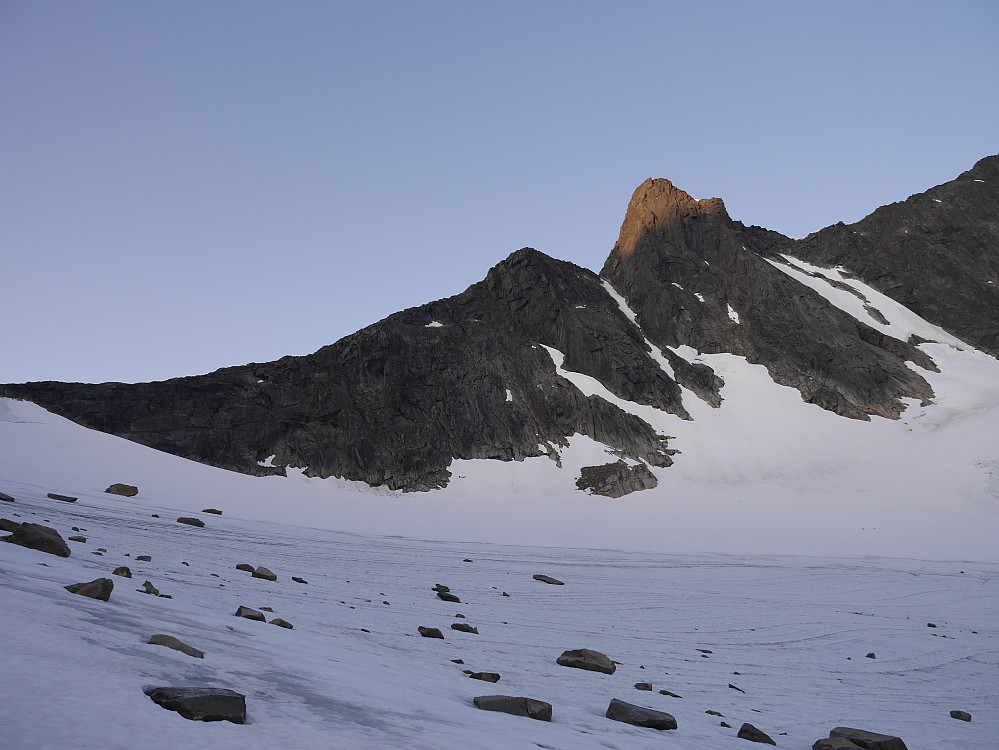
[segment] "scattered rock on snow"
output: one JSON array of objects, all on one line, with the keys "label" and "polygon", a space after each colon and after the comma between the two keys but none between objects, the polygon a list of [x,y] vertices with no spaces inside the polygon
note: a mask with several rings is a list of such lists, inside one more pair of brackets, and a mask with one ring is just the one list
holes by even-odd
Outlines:
[{"label": "scattered rock on snow", "polygon": [[678,728],[676,720],[671,714],[624,702],[618,699],[612,699],[605,714],[607,718],[632,725],[660,730],[670,730]]},{"label": "scattered rock on snow", "polygon": [[308,581],[303,578],[297,576],[293,576],[292,575],[291,580],[297,583],[304,584],[308,584]]},{"label": "scattered rock on snow", "polygon": [[478,634],[477,628],[470,625],[466,623],[454,623],[449,627],[453,630],[469,633]]},{"label": "scattered rock on snow", "polygon": [[9,532],[13,532],[16,528],[20,526],[20,522],[17,522],[10,519],[4,518],[0,518],[0,531]]},{"label": "scattered rock on snow", "polygon": [[169,710],[176,711],[183,717],[191,720],[208,721],[219,721],[224,720],[243,725],[246,719],[245,696],[232,690],[215,688],[181,687],[155,687],[143,690],[155,703]]},{"label": "scattered rock on snow", "polygon": [[876,655],[874,652],[870,652],[866,654],[866,658],[872,659],[876,659]]},{"label": "scattered rock on snow", "polygon": [[591,671],[596,671],[608,674],[614,674],[616,667],[613,662],[605,655],[599,652],[588,649],[580,649],[578,650],[567,650],[556,660],[559,665]]},{"label": "scattered rock on snow", "polygon": [[131,578],[132,576],[130,569],[126,566],[121,566],[116,568],[111,574],[127,578]]},{"label": "scattered rock on snow", "polygon": [[79,535],[68,536],[68,540],[77,542],[86,543],[87,537]]},{"label": "scattered rock on snow", "polygon": [[107,602],[114,587],[113,580],[106,578],[99,578],[92,581],[68,585],[63,588],[72,593]]},{"label": "scattered rock on snow", "polygon": [[731,689],[733,689],[741,693],[745,693],[746,691],[738,687],[733,684],[729,683],[728,686]]},{"label": "scattered rock on snow", "polygon": [[18,525],[4,541],[21,546],[62,557],[70,557],[70,548],[55,529],[37,524],[25,522]]},{"label": "scattered rock on snow", "polygon": [[908,750],[904,742],[899,737],[871,732],[864,730],[841,727],[836,727],[830,731],[830,738],[836,737],[846,739],[866,750]]},{"label": "scattered rock on snow", "polygon": [[478,696],[473,699],[473,704],[482,710],[497,711],[519,716],[523,716],[542,721],[550,721],[552,714],[552,705],[546,702],[525,697],[518,697],[498,695]]},{"label": "scattered rock on snow", "polygon": [[213,508],[205,508],[200,512],[217,515],[222,515],[223,513],[221,510]]},{"label": "scattered rock on snow", "polygon": [[293,629],[293,625],[287,621],[280,617],[271,619],[268,623],[287,629]]},{"label": "scattered rock on snow", "polygon": [[469,678],[480,680],[496,684],[502,677],[497,673],[483,672],[469,672]]},{"label": "scattered rock on snow", "polygon": [[264,579],[270,581],[277,581],[277,575],[265,567],[263,566],[259,566],[252,571],[252,577]]},{"label": "scattered rock on snow", "polygon": [[564,585],[564,582],[546,575],[540,574],[533,575],[533,579],[544,583],[555,585]]},{"label": "scattered rock on snow", "polygon": [[253,620],[265,622],[266,619],[262,612],[245,606],[239,606],[235,614],[235,616]]},{"label": "scattered rock on snow", "polygon": [[15,502],[15,498],[0,491],[0,501],[9,502]]},{"label": "scattered rock on snow", "polygon": [[240,563],[234,567],[238,570],[254,573],[255,568],[252,564],[244,563]]},{"label": "scattered rock on snow", "polygon": [[200,519],[192,517],[178,517],[176,522],[197,527],[204,527],[205,523]]},{"label": "scattered rock on snow", "polygon": [[759,743],[776,745],[775,741],[768,735],[749,723],[743,723],[736,735],[740,738]]},{"label": "scattered rock on snow", "polygon": [[460,598],[456,595],[447,591],[437,591],[437,595],[441,600],[450,602],[455,603],[461,603]]},{"label": "scattered rock on snow", "polygon": [[431,638],[444,639],[442,632],[438,628],[430,627],[418,626],[418,631],[420,635],[426,638]]},{"label": "scattered rock on snow", "polygon": [[136,486],[120,483],[116,483],[109,486],[104,492],[107,493],[128,497],[132,497],[138,494],[138,489]]},{"label": "scattered rock on snow", "polygon": [[57,500],[69,503],[74,503],[79,499],[76,497],[70,496],[53,493],[47,493],[47,497],[51,499]]},{"label": "scattered rock on snow", "polygon": [[137,561],[150,562],[152,560],[151,556],[147,555],[140,555],[135,558]]},{"label": "scattered rock on snow", "polygon": [[172,636],[164,634],[154,634],[149,638],[148,643],[154,645],[161,645],[186,654],[195,658],[203,658],[205,653],[184,643],[178,639]]},{"label": "scattered rock on snow", "polygon": [[670,697],[682,699],[682,696],[679,695],[664,689],[662,689],[658,692],[661,694]]},{"label": "scattered rock on snow", "polygon": [[858,750],[861,747],[846,739],[834,737],[817,740],[812,746],[812,750]]},{"label": "scattered rock on snow", "polygon": [[723,714],[719,712],[712,710],[706,710],[705,713],[709,715],[717,716],[718,717],[723,718]]},{"label": "scattered rock on snow", "polygon": [[642,691],[652,691],[653,687],[652,683],[646,682],[639,682],[634,684],[635,689]]},{"label": "scattered rock on snow", "polygon": [[970,722],[972,717],[970,713],[960,710],[953,710],[949,712],[952,718],[968,722]]}]

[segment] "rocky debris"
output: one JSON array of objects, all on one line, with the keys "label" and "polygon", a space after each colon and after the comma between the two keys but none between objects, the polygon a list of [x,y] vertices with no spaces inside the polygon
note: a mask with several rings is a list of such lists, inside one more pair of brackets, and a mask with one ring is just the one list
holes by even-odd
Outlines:
[{"label": "rocky debris", "polygon": [[473,704],[482,710],[502,712],[518,716],[523,716],[542,721],[550,721],[552,716],[552,705],[546,702],[525,697],[518,697],[498,695],[480,696],[473,698]]},{"label": "rocky debris", "polygon": [[177,520],[178,523],[184,524],[197,527],[204,527],[205,523],[200,519],[193,517],[178,517]]},{"label": "rocky debris", "polygon": [[224,720],[243,725],[246,720],[245,696],[232,690],[216,688],[180,687],[154,687],[143,690],[153,701],[164,708],[177,712],[186,719],[204,721],[219,721]]},{"label": "rocky debris", "polygon": [[938,627],[935,623],[929,622],[926,624],[928,628],[936,628]]},{"label": "rocky debris", "polygon": [[176,638],[172,636],[164,634],[153,634],[146,643],[163,646],[186,654],[194,658],[204,658],[204,652],[188,645]]},{"label": "rocky debris", "polygon": [[469,633],[478,634],[477,628],[470,625],[466,623],[454,623],[449,627],[453,630]]},{"label": "rocky debris", "polygon": [[301,584],[308,584],[308,581],[303,578],[296,576],[292,576],[291,579],[294,582]]},{"label": "rocky debris", "polygon": [[255,568],[252,564],[244,563],[240,563],[234,567],[238,570],[254,573]]},{"label": "rocky debris", "polygon": [[87,537],[79,535],[68,536],[68,540],[76,542],[86,543]]},{"label": "rocky debris", "polygon": [[235,613],[235,616],[253,620],[256,621],[266,622],[266,619],[262,612],[251,608],[240,605]]},{"label": "rocky debris", "polygon": [[812,750],[859,750],[859,746],[846,739],[835,737],[817,740],[812,746]]},{"label": "rocky debris", "polygon": [[138,489],[136,486],[119,483],[114,483],[108,487],[104,492],[107,493],[128,497],[132,497],[138,494]]},{"label": "rocky debris", "polygon": [[745,693],[746,691],[733,684],[729,683],[727,688],[733,689],[741,693]]},{"label": "rocky debris", "polygon": [[556,661],[559,665],[591,671],[596,671],[612,675],[616,669],[615,664],[605,655],[599,652],[588,649],[580,649],[578,650],[566,650]]},{"label": "rocky debris", "polygon": [[56,530],[50,527],[27,522],[23,522],[16,527],[9,536],[4,538],[4,541],[21,546],[62,557],[70,557],[71,553],[69,547]]},{"label": "rocky debris", "polygon": [[445,639],[443,633],[437,628],[431,627],[419,626],[418,631],[421,636],[427,638]]},{"label": "rocky debris", "polygon": [[436,593],[438,598],[444,601],[455,603],[461,603],[460,598],[456,595],[447,591],[437,591]]},{"label": "rocky debris", "polygon": [[268,606],[261,606],[260,609],[262,611],[273,613],[273,608]]},{"label": "rocky debris", "polygon": [[99,578],[89,582],[72,584],[64,587],[68,592],[107,602],[108,601],[114,587],[113,580],[106,578]]},{"label": "rocky debris", "polygon": [[132,576],[131,570],[126,566],[120,566],[113,569],[112,575],[120,576],[127,578],[131,578]]},{"label": "rocky debris", "polygon": [[662,689],[658,692],[662,695],[675,698],[681,699],[684,697],[668,690]]},{"label": "rocky debris", "polygon": [[564,585],[564,582],[555,578],[546,575],[540,574],[534,574],[532,577],[533,579],[547,584],[556,585]]},{"label": "rocky debris", "polygon": [[289,622],[282,618],[278,617],[269,621],[269,624],[275,625],[287,629],[293,629],[293,625]]},{"label": "rocky debris", "polygon": [[137,562],[138,561],[147,562],[151,562],[152,560],[151,556],[147,555],[140,555],[135,558]]},{"label": "rocky debris", "polygon": [[971,714],[967,712],[960,710],[950,710],[950,716],[955,719],[961,720],[966,722],[970,722],[972,718]]},{"label": "rocky debris", "polygon": [[869,652],[866,654],[866,658],[872,659],[876,659],[876,654],[873,652]]},{"label": "rocky debris", "polygon": [[473,679],[494,683],[498,682],[502,678],[498,673],[484,672],[469,672],[468,676]]},{"label": "rocky debris", "polygon": [[580,477],[576,481],[577,489],[587,491],[591,494],[614,498],[618,498],[636,491],[651,489],[657,486],[658,480],[643,462],[631,467],[624,460],[596,466],[582,466]]},{"label": "rocky debris", "polygon": [[672,730],[677,728],[676,719],[671,714],[628,703],[617,699],[612,699],[605,714],[606,718],[636,726],[660,730]]},{"label": "rocky debris", "polygon": [[200,512],[216,515],[222,515],[223,511],[213,508],[205,508]]},{"label": "rocky debris", "polygon": [[150,581],[146,580],[143,584],[143,589],[136,589],[141,593],[157,596],[159,596],[160,592]]},{"label": "rocky debris", "polygon": [[21,525],[20,523],[6,518],[0,518],[0,531],[7,532],[12,532]]},{"label": "rocky debris", "polygon": [[252,572],[252,578],[259,578],[270,581],[277,581],[277,575],[264,566],[257,566]]},{"label": "rocky debris", "polygon": [[901,738],[857,729],[842,727],[836,727],[830,731],[829,738],[839,738],[847,740],[866,750],[908,750]]},{"label": "rocky debris", "polygon": [[723,714],[719,712],[712,710],[706,710],[705,713],[709,715],[717,716],[718,717],[723,718]]},{"label": "rocky debris", "polygon": [[653,687],[652,683],[646,682],[639,682],[634,684],[635,690],[646,691],[652,691]]},{"label": "rocky debris", "polygon": [[57,500],[69,503],[74,503],[79,499],[76,497],[54,493],[47,493],[47,497],[51,499]]},{"label": "rocky debris", "polygon": [[15,502],[15,498],[5,493],[0,492],[0,501],[7,502]]},{"label": "rocky debris", "polygon": [[768,735],[749,723],[743,723],[736,735],[740,738],[759,743],[776,745],[775,741]]}]

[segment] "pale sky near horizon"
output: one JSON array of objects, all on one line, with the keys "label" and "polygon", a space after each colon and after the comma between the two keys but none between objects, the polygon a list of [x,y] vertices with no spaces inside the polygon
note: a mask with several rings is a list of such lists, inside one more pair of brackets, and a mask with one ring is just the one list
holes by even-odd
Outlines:
[{"label": "pale sky near horizon", "polygon": [[684,2],[71,2],[0,0],[0,383],[31,380],[136,381],[206,373],[219,367],[309,353],[397,310],[461,292],[522,245],[598,271],[615,241],[631,193],[646,177],[665,177],[697,198],[722,197],[733,218],[799,237],[840,220],[854,222],[878,207],[953,178],[999,148],[999,2]]}]

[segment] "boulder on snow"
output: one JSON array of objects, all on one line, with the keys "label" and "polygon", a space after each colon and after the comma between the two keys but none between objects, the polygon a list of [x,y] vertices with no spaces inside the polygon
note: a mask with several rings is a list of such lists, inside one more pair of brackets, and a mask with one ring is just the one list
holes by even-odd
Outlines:
[{"label": "boulder on snow", "polygon": [[949,712],[952,718],[968,722],[970,722],[972,717],[970,713],[960,710],[953,710]]},{"label": "boulder on snow", "polygon": [[864,730],[842,727],[836,727],[830,731],[830,738],[842,738],[850,741],[864,750],[908,750],[904,742],[899,737],[871,732]]},{"label": "boulder on snow", "polygon": [[498,682],[502,677],[497,673],[483,672],[468,672],[469,678],[475,679],[492,683]]},{"label": "boulder on snow", "polygon": [[244,563],[240,563],[234,567],[238,570],[254,573],[255,568],[252,564]]},{"label": "boulder on snow", "polygon": [[86,543],[87,537],[79,535],[68,536],[68,540],[77,542]]},{"label": "boulder on snow", "polygon": [[269,621],[269,623],[286,629],[293,629],[293,625],[289,622],[282,618],[278,617]]},{"label": "boulder on snow", "polygon": [[213,508],[205,508],[200,512],[216,515],[222,515],[223,511]]},{"label": "boulder on snow", "polygon": [[859,750],[859,746],[846,739],[837,737],[831,737],[818,740],[812,745],[812,750]]},{"label": "boulder on snow", "polygon": [[63,495],[55,493],[47,493],[48,498],[65,502],[72,503],[76,502],[78,498],[73,496]]},{"label": "boulder on snow", "polygon": [[71,552],[67,544],[55,529],[37,524],[25,522],[18,525],[12,532],[11,536],[5,537],[3,541],[62,557],[70,557]]},{"label": "boulder on snow", "polygon": [[296,576],[292,576],[291,579],[294,582],[302,584],[308,584],[308,581],[303,578]]},{"label": "boulder on snow", "polygon": [[128,497],[132,497],[138,494],[138,489],[136,486],[119,483],[114,483],[105,490],[105,493]]},{"label": "boulder on snow", "polygon": [[421,636],[427,638],[431,638],[444,639],[442,632],[437,628],[432,627],[418,626],[418,631]]},{"label": "boulder on snow", "polygon": [[453,630],[469,633],[478,634],[477,628],[470,625],[466,623],[454,623],[449,627]]},{"label": "boulder on snow", "polygon": [[612,699],[605,714],[607,718],[632,725],[660,730],[670,730],[678,728],[676,720],[671,714],[624,702],[618,699]]},{"label": "boulder on snow", "polygon": [[552,716],[552,705],[546,702],[525,697],[518,697],[498,695],[478,696],[473,699],[473,704],[482,710],[502,712],[518,716],[523,716],[542,721],[550,721]]},{"label": "boulder on snow", "polygon": [[72,593],[107,602],[114,587],[113,580],[106,578],[99,578],[92,581],[68,585],[63,588]]},{"label": "boulder on snow", "polygon": [[0,491],[0,501],[9,502],[15,502],[15,498]]},{"label": "boulder on snow", "polygon": [[177,712],[186,719],[204,721],[219,721],[224,720],[243,725],[246,719],[245,696],[232,690],[215,688],[181,687],[153,687],[143,690],[153,701],[164,708]]},{"label": "boulder on snow", "polygon": [[150,562],[152,560],[151,556],[147,555],[140,555],[135,558],[137,561]]},{"label": "boulder on snow", "polygon": [[768,735],[749,723],[743,723],[736,735],[740,738],[759,743],[776,745],[775,741]]},{"label": "boulder on snow", "polygon": [[150,581],[146,580],[143,584],[143,588],[136,590],[142,593],[158,596],[160,592]]},{"label": "boulder on snow", "polygon": [[161,645],[186,654],[195,658],[204,658],[204,652],[188,645],[176,638],[172,636],[164,634],[154,634],[149,638],[148,643],[154,645]]},{"label": "boulder on snow", "polygon": [[591,671],[596,671],[608,674],[614,674],[616,667],[613,662],[604,654],[588,649],[580,649],[576,650],[567,650],[556,660],[559,665]]},{"label": "boulder on snow", "polygon": [[443,591],[437,590],[437,597],[444,601],[455,603],[461,603],[460,598],[456,595],[447,591]]},{"label": "boulder on snow", "polygon": [[532,576],[533,579],[547,584],[558,585],[564,585],[564,582],[555,578],[546,575],[540,574],[536,574]]},{"label": "boulder on snow", "polygon": [[178,517],[176,522],[197,527],[204,527],[205,523],[200,519],[192,517]]},{"label": "boulder on snow", "polygon": [[11,533],[22,524],[21,523],[5,518],[0,518],[0,531]]},{"label": "boulder on snow", "polygon": [[258,566],[251,574],[253,578],[259,578],[270,581],[277,581],[277,575],[263,566]]},{"label": "boulder on snow", "polygon": [[245,606],[239,606],[235,614],[235,616],[253,620],[265,622],[266,619],[262,612]]}]

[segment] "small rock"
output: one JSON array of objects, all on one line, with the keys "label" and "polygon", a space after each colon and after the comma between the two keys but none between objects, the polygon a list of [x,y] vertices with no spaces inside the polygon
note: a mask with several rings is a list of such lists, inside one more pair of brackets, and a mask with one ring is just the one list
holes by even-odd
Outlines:
[{"label": "small rock", "polygon": [[612,699],[605,714],[607,718],[636,726],[660,730],[672,730],[677,728],[676,719],[670,714],[625,702],[618,699]]},{"label": "small rock", "polygon": [[137,561],[150,562],[152,560],[151,556],[147,555],[140,555],[135,558]]},{"label": "small rock", "polygon": [[536,574],[532,576],[534,580],[549,584],[556,585],[564,585],[564,582],[546,575],[540,574]]},{"label": "small rock", "polygon": [[950,716],[955,719],[961,720],[966,722],[970,722],[972,717],[970,713],[960,710],[950,710]]},{"label": "small rock", "polygon": [[76,542],[86,543],[87,537],[79,535],[68,536],[68,540]]},{"label": "small rock", "polygon": [[478,634],[477,628],[470,625],[466,623],[454,623],[449,627],[453,630],[469,633]]},{"label": "small rock", "polygon": [[158,596],[159,595],[159,591],[150,581],[146,580],[143,584],[143,589],[136,590],[142,593]]},{"label": "small rock", "polygon": [[238,570],[254,573],[252,572],[256,569],[253,565],[245,563],[240,563],[234,567]]},{"label": "small rock", "polygon": [[121,566],[114,569],[111,575],[115,575],[127,578],[131,578],[132,574],[130,570],[127,566]]},{"label": "small rock", "polygon": [[114,587],[113,580],[105,578],[99,578],[89,582],[72,584],[64,587],[68,592],[107,602]]},{"label": "small rock", "polygon": [[723,718],[723,714],[719,712],[712,710],[706,710],[705,713],[709,715],[717,716],[718,717]]},{"label": "small rock", "polygon": [[206,508],[200,512],[217,515],[222,515],[223,513],[222,511],[217,509],[211,508]]},{"label": "small rock", "polygon": [[927,623],[927,627],[932,628],[937,628],[937,626],[935,623],[929,622]]},{"label": "small rock", "polygon": [[419,626],[418,631],[420,635],[426,638],[431,638],[444,639],[442,632],[438,628]]},{"label": "small rock", "polygon": [[682,696],[679,695],[665,689],[659,691],[660,694],[670,697],[682,699]]},{"label": "small rock", "polygon": [[437,592],[446,592],[450,591],[450,587],[438,583],[434,585],[433,590]]},{"label": "small rock", "polygon": [[843,727],[836,727],[830,731],[830,738],[838,737],[848,740],[866,750],[908,750],[905,744],[899,737],[881,734],[862,730]]},{"label": "small rock", "polygon": [[741,693],[745,693],[746,691],[738,687],[733,684],[729,683],[728,687],[737,691]]},{"label": "small rock", "polygon": [[164,634],[155,634],[149,638],[148,643],[154,645],[161,645],[186,654],[195,658],[203,658],[205,653],[184,643],[178,639],[172,636]]},{"label": "small rock", "polygon": [[874,652],[870,652],[866,654],[866,658],[872,659],[876,659],[876,655]]},{"label": "small rock", "polygon": [[508,597],[510,596],[506,591],[502,592],[502,596],[504,597]]},{"label": "small rock", "polygon": [[259,578],[271,581],[277,581],[277,575],[265,567],[259,565],[252,573],[252,578]]},{"label": "small rock", "polygon": [[181,564],[185,566],[189,566],[189,563],[185,561],[182,561]]},{"label": "small rock", "polygon": [[9,502],[15,502],[15,498],[0,491],[0,501]]},{"label": "small rock", "polygon": [[287,621],[282,618],[278,617],[279,618],[274,618],[268,623],[287,629],[293,629],[293,625]]},{"label": "small rock", "polygon": [[652,683],[644,682],[635,683],[635,689],[642,691],[652,691],[653,687]]},{"label": "small rock", "polygon": [[53,493],[48,493],[47,496],[48,498],[65,502],[70,503],[74,503],[79,499],[76,497],[70,496]]},{"label": "small rock", "polygon": [[464,615],[460,613],[456,613],[455,616],[455,618],[462,619],[466,619]]},{"label": "small rock", "polygon": [[106,553],[107,551],[107,549],[102,547],[98,547],[97,550],[99,552]]},{"label": "small rock", "polygon": [[192,517],[178,517],[176,522],[188,525],[198,527],[204,527],[205,523],[200,519]]},{"label": "small rock", "polygon": [[62,557],[70,557],[71,552],[68,546],[55,529],[37,524],[25,522],[18,525],[4,541],[31,549]]},{"label": "small rock", "polygon": [[173,599],[172,595],[166,594],[158,594],[156,595],[160,598]]},{"label": "small rock", "polygon": [[13,521],[13,520],[5,518],[0,518],[0,531],[8,532],[12,532],[20,526],[20,522]]},{"label": "small rock", "polygon": [[292,576],[291,580],[297,583],[304,584],[308,584],[308,581],[303,578],[295,576]]},{"label": "small rock", "polygon": [[469,558],[465,558],[464,560],[463,558],[463,562],[468,563],[472,563],[473,561],[473,560]]},{"label": "small rock", "polygon": [[498,682],[502,677],[497,673],[483,672],[470,672],[469,675],[470,678],[484,681],[492,683]]},{"label": "small rock", "polygon": [[444,601],[455,603],[461,603],[460,598],[456,595],[447,591],[437,591],[437,597]]},{"label": "small rock", "polygon": [[244,724],[246,719],[245,696],[232,690],[215,688],[179,687],[158,687],[145,690],[146,694],[159,705],[169,710],[175,711],[188,720],[212,721],[226,720],[238,724]]},{"label": "small rock", "polygon": [[464,664],[464,663],[463,659],[459,659],[452,659],[451,661],[456,664]]},{"label": "small rock", "polygon": [[243,606],[239,606],[235,614],[235,616],[253,620],[256,621],[266,622],[266,619],[262,612]]},{"label": "small rock", "polygon": [[263,606],[259,608],[262,611],[273,613],[273,608],[268,606]]},{"label": "small rock", "polygon": [[152,516],[150,517],[155,518],[160,518],[160,515],[155,513],[150,515]]},{"label": "small rock", "polygon": [[529,698],[497,695],[479,696],[473,699],[473,704],[482,710],[497,711],[519,716],[523,716],[542,721],[550,721],[552,714],[552,705],[546,702]]},{"label": "small rock", "polygon": [[556,660],[559,665],[591,671],[596,671],[608,674],[612,674],[617,670],[614,664],[605,654],[587,649],[567,650]]},{"label": "small rock", "polygon": [[708,649],[702,649],[698,648],[697,651],[703,654],[713,654],[713,651]]},{"label": "small rock", "polygon": [[720,721],[720,726],[723,727],[727,728],[731,728],[731,725],[724,721],[722,721],[721,723]]},{"label": "small rock", "polygon": [[128,497],[132,497],[138,494],[138,487],[120,483],[116,483],[109,486],[104,492],[107,493]]},{"label": "small rock", "polygon": [[744,723],[740,728],[737,734],[739,738],[759,743],[776,745],[775,741],[768,735],[749,723]]}]

